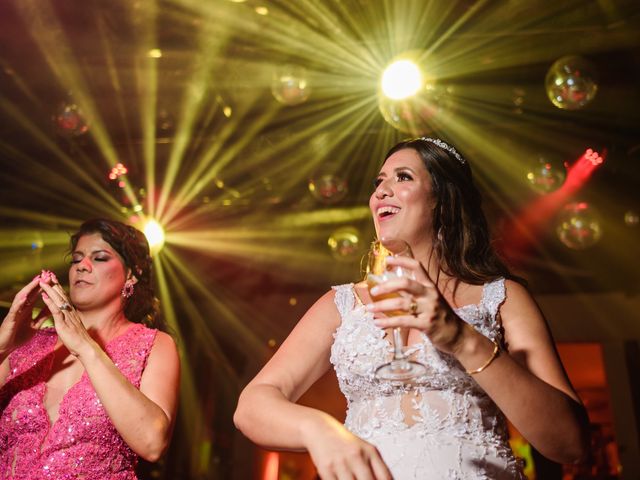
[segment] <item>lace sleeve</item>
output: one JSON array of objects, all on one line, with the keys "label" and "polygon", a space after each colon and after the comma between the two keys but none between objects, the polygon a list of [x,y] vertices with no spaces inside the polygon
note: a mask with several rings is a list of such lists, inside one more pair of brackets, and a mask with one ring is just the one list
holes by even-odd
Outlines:
[{"label": "lace sleeve", "polygon": [[332,287],[335,292],[335,296],[334,300],[337,308],[342,318],[344,318],[349,312],[353,310],[356,301],[353,290],[353,284],[343,284],[345,285],[334,286]]},{"label": "lace sleeve", "polygon": [[505,281],[504,277],[498,279],[485,285],[484,298],[484,305],[488,312],[495,318],[501,305],[506,300]]}]

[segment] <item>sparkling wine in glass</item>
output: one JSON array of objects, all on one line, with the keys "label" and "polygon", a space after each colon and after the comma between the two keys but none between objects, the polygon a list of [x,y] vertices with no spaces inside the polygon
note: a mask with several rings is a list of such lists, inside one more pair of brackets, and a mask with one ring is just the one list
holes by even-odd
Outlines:
[{"label": "sparkling wine in glass", "polygon": [[[412,273],[406,269],[398,266],[389,266],[386,261],[388,257],[397,256],[413,257],[410,248],[405,241],[398,239],[376,240],[372,245],[369,255],[366,281],[371,298],[375,301],[379,301],[388,298],[400,297],[400,293],[392,293],[381,295],[372,295],[370,289],[389,280],[404,277],[412,277]],[[394,353],[391,361],[380,366],[376,369],[375,376],[380,380],[403,382],[410,381],[426,373],[426,368],[423,364],[408,358],[403,351],[403,341],[400,327],[393,328],[393,339]],[[409,312],[402,310],[386,312],[388,316],[405,315]]]}]

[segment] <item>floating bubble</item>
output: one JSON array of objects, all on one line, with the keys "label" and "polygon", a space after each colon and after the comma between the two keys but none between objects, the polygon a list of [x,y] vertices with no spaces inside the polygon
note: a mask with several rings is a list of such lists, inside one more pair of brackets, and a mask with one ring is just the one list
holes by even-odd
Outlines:
[{"label": "floating bubble", "polygon": [[348,226],[350,227],[342,227],[334,231],[328,239],[328,244],[334,258],[343,261],[351,261],[357,258],[359,254],[360,238],[360,233],[356,228]]},{"label": "floating bubble", "polygon": [[583,250],[593,246],[602,238],[602,228],[598,216],[586,202],[576,202],[566,205],[560,213],[559,220],[556,230],[558,237],[563,244],[569,248],[576,250]]},{"label": "floating bubble", "polygon": [[334,204],[342,200],[348,192],[348,185],[346,180],[336,174],[330,173],[319,173],[309,180],[308,187],[314,198],[324,204]]},{"label": "floating bubble", "polygon": [[60,105],[54,117],[54,124],[59,133],[65,136],[74,137],[82,135],[89,130],[89,125],[80,107],[74,103],[67,102]]},{"label": "floating bubble", "polygon": [[309,82],[308,73],[304,67],[289,64],[276,67],[272,79],[271,90],[274,97],[278,102],[288,106],[294,106],[303,103],[308,100],[311,93],[311,87]]},{"label": "floating bubble", "polygon": [[551,154],[540,154],[531,162],[526,176],[533,189],[539,192],[548,193],[558,189],[564,182],[566,178],[566,169],[560,156]]},{"label": "floating bubble", "polygon": [[597,72],[594,65],[589,61],[582,57],[578,56],[566,56],[557,60],[551,67],[546,75],[545,86],[548,97],[555,106],[561,109],[572,110],[576,110],[583,107],[593,100],[597,92],[598,86]]}]

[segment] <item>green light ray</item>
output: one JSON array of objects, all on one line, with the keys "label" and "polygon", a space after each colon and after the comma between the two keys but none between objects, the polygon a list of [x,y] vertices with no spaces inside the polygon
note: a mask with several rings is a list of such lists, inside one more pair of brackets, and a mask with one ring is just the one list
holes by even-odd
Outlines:
[{"label": "green light ray", "polygon": [[0,285],[13,285],[18,282],[20,288],[43,269],[47,269],[62,272],[68,266],[64,260],[64,248],[60,247],[58,248],[45,248],[32,251],[26,248],[15,251],[10,253],[5,251],[0,252],[3,267],[0,273]]},{"label": "green light ray", "polygon": [[320,270],[327,265],[328,254],[320,252],[316,249],[312,248],[303,249],[300,244],[300,238],[298,237],[288,242],[273,245],[265,244],[257,244],[252,240],[237,240],[231,243],[227,240],[216,240],[206,235],[171,236],[171,245],[188,248],[212,255],[222,255],[227,259],[233,258],[240,262],[251,262],[253,266],[265,269],[271,269],[275,266],[286,263],[288,271],[298,270],[304,272],[316,269]]},{"label": "green light ray", "polygon": [[33,105],[38,105],[41,103],[30,87],[20,74],[14,70],[10,64],[4,59],[0,56],[0,67],[5,73],[11,77],[13,81],[22,93],[31,101]]},{"label": "green light ray", "polygon": [[[187,314],[185,320],[188,321],[190,329],[196,332],[194,337],[205,347],[203,351],[216,367],[224,372],[225,376],[233,382],[236,392],[239,387],[237,375],[229,363],[216,338],[211,332],[211,329],[207,326],[207,322],[198,309],[196,305],[191,299],[186,289],[184,279],[180,276],[189,275],[189,280],[188,284],[193,284],[193,275],[188,271],[181,271],[179,274],[173,265],[180,266],[183,262],[175,255],[169,251],[163,260],[168,277],[172,279],[171,283],[171,287],[176,293],[176,297],[182,300],[182,306]],[[207,309],[208,314],[214,313],[218,315],[218,311]],[[237,321],[237,318],[229,318],[224,322]]]},{"label": "green light ray", "polygon": [[168,161],[168,165],[156,207],[156,215],[159,219],[163,219],[167,202],[186,151],[190,144],[194,124],[203,107],[203,99],[210,83],[217,52],[222,50],[226,44],[224,39],[211,36],[206,24],[198,33],[198,42],[200,51],[207,52],[198,58],[199,62],[195,66],[195,71],[190,83],[186,87],[183,97],[179,119]]},{"label": "green light ray", "polygon": [[0,230],[0,249],[28,247],[33,243],[40,245],[36,248],[42,248],[45,244],[47,247],[54,246],[68,246],[69,242],[69,234],[57,231],[45,231],[38,229],[30,229],[16,228],[8,229],[4,228]]},{"label": "green light ray", "polygon": [[[256,334],[253,329],[254,327],[249,328],[247,324],[239,319],[237,315],[229,305],[229,298],[222,299],[215,296],[212,289],[208,286],[205,286],[195,274],[190,270],[186,268],[186,262],[182,262],[170,249],[164,252],[168,262],[175,268],[178,274],[175,276],[187,281],[189,285],[205,297],[207,301],[211,306],[210,312],[216,312],[209,321],[210,322],[220,323],[221,328],[227,329],[231,332],[230,336],[241,340],[247,351],[254,352],[261,354],[266,354],[267,348],[261,339]],[[207,322],[199,314],[197,320],[202,322],[201,327],[202,333],[211,329],[206,327]],[[258,312],[253,312],[254,316],[258,317],[260,316]],[[211,341],[216,341],[212,337]]]},{"label": "green light ray", "polygon": [[[0,97],[0,106],[12,116],[14,120],[26,130],[39,142],[49,150],[68,168],[72,170],[97,194],[99,198],[87,197],[87,203],[93,205],[99,212],[107,208],[103,202],[119,210],[119,205],[90,174],[78,166],[74,159],[61,150],[47,135],[36,127],[25,115],[4,99]],[[65,191],[75,193],[82,197],[85,192],[77,185],[64,176],[58,171],[32,159],[16,149],[10,144],[0,140],[0,149],[5,150],[33,169],[39,169],[47,172],[46,178],[56,178],[57,185],[64,186]]]},{"label": "green light ray", "polygon": [[240,241],[254,240],[253,241],[293,239],[314,239],[325,237],[327,225],[340,225],[351,222],[359,222],[370,218],[371,214],[368,207],[355,207],[353,208],[337,208],[298,213],[285,214],[266,219],[260,215],[256,215],[253,219],[244,217],[239,221],[241,225],[236,227],[220,225],[219,228],[188,230],[167,233],[166,241],[171,244],[183,246],[186,239],[226,241],[233,243]]},{"label": "green light ray", "polygon": [[0,216],[7,218],[13,218],[17,220],[29,220],[38,225],[58,225],[62,227],[67,227],[71,229],[75,229],[82,223],[83,219],[75,219],[67,217],[59,216],[52,214],[12,207],[0,206]]},{"label": "green light ray", "polygon": [[231,145],[227,145],[223,153],[217,159],[215,155],[220,152],[225,141],[245,119],[236,114],[232,122],[225,125],[217,140],[201,156],[183,186],[177,193],[171,206],[168,207],[166,212],[160,216],[163,223],[168,224],[186,204],[202,191],[219,173],[227,164],[233,160],[236,156],[273,117],[276,112],[276,109],[269,109],[258,119],[243,128],[245,132],[241,140]]},{"label": "green light ray", "polygon": [[[149,217],[155,217],[156,181],[156,127],[158,84],[158,60],[145,55],[136,65],[136,78],[141,97],[140,119],[142,126],[142,136],[143,162],[145,166],[145,183],[149,200],[147,204]],[[157,37],[156,26],[158,9],[156,0],[152,0],[145,3],[145,7],[138,13],[144,16],[144,21],[141,22],[140,51],[147,52],[157,47]]]},{"label": "green light ray", "polygon": [[[253,38],[258,44],[267,44],[287,57],[295,56],[299,58],[313,59],[315,63],[323,63],[337,67],[346,72],[375,74],[378,69],[373,58],[366,49],[360,48],[353,52],[355,48],[349,38],[344,37],[350,44],[346,45],[342,42],[335,42],[326,36],[325,31],[309,27],[273,4],[269,16],[260,16],[250,10],[238,16],[239,5],[230,5],[226,8],[220,8],[217,4],[214,10],[211,5],[193,0],[179,0],[174,2],[184,8],[192,10],[196,16],[206,18],[210,21],[223,24],[248,38]],[[296,2],[305,10],[302,15],[309,15],[309,10],[313,11],[322,7],[316,2]],[[329,10],[324,10],[324,20],[331,25],[335,24],[335,15]],[[286,7],[295,9],[297,5],[293,3]]]},{"label": "green light ray", "polygon": [[[124,106],[122,95],[122,87],[108,34],[104,16],[97,13],[97,19],[100,41],[105,54],[105,59],[110,81],[114,91],[117,108],[122,122],[126,148],[127,148],[129,161],[133,161],[135,157],[133,150],[133,143],[131,135],[126,112]],[[146,2],[147,8],[151,1]],[[129,200],[133,199],[130,195]],[[123,161],[122,163],[129,163]]]},{"label": "green light ray", "polygon": [[[294,155],[287,155],[278,157],[278,162],[271,162],[267,168],[268,174],[273,175],[280,171],[294,171],[306,174],[308,170],[316,167],[318,162],[325,161],[321,158],[309,158],[304,144],[310,140],[315,135],[337,125],[342,125],[339,138],[337,135],[327,146],[328,150],[351,134],[357,132],[362,123],[369,119],[376,108],[371,96],[357,100],[353,98],[346,102],[342,100],[328,101],[316,106],[317,112],[326,111],[330,108],[334,108],[335,112],[319,119],[303,131],[291,134],[285,139],[281,141],[272,149],[259,153],[254,160],[258,164],[272,157],[287,153],[294,147],[300,147]],[[227,174],[232,176],[244,170],[247,165],[238,165],[228,169]],[[298,177],[302,175],[289,175],[289,177]],[[251,180],[259,183],[260,178]],[[336,104],[342,108],[335,108]]]},{"label": "green light ray", "polygon": [[183,427],[188,434],[189,439],[195,432],[195,425],[198,425],[202,420],[202,413],[198,406],[199,405],[196,384],[192,374],[193,370],[190,364],[190,359],[184,348],[180,326],[176,316],[173,304],[173,299],[168,281],[165,275],[164,265],[162,257],[156,256],[153,261],[159,288],[159,296],[162,300],[162,308],[163,314],[167,321],[168,326],[178,335],[178,349],[180,356],[181,366],[180,389],[180,401],[182,405],[189,409],[190,415],[184,417],[184,421]]},{"label": "green light ray", "polygon": [[[102,154],[111,168],[119,161],[114,147],[110,140],[105,127],[101,120],[88,88],[78,67],[63,28],[59,22],[49,0],[24,0],[16,4],[18,12],[22,17],[32,36],[38,45],[51,70],[60,81],[61,85],[71,91],[74,99],[81,107],[87,121],[90,125],[89,133],[98,145]],[[133,205],[138,203],[133,192],[128,186],[125,191]]]},{"label": "green light ray", "polygon": [[[319,2],[302,1],[289,4],[287,8],[297,13],[299,17],[314,18],[319,23],[325,25],[320,28],[312,28],[298,21],[294,23],[299,31],[297,36],[292,36],[290,26],[294,19],[284,11],[275,9],[268,17],[269,27],[264,33],[277,45],[282,45],[283,50],[297,52],[301,55],[305,54],[316,61],[338,66],[346,72],[375,75],[380,63],[380,58],[376,58],[375,52],[367,48],[361,43],[355,42],[353,37],[348,35],[338,26],[346,19],[336,12],[333,6],[326,6]],[[301,38],[306,40],[300,43]]]}]

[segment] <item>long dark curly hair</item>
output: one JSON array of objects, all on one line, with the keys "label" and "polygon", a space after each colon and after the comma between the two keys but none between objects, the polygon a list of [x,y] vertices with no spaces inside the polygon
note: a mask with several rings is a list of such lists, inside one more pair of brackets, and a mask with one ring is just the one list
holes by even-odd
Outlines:
[{"label": "long dark curly hair", "polygon": [[85,221],[80,227],[78,231],[71,236],[70,243],[70,252],[74,251],[80,238],[86,235],[97,233],[121,256],[125,265],[137,279],[132,297],[124,298],[124,313],[127,319],[136,323],[142,323],[150,327],[166,330],[165,326],[159,314],[159,301],[155,296],[153,282],[153,266],[148,242],[144,234],[134,227],[115,220],[98,218]]},{"label": "long dark curly hair", "polygon": [[435,257],[440,270],[447,275],[470,284],[478,285],[502,277],[522,282],[520,278],[511,274],[508,268],[499,257],[493,247],[486,218],[481,207],[482,198],[473,181],[471,169],[468,162],[457,151],[453,152],[434,143],[434,139],[415,138],[403,141],[391,148],[385,157],[385,161],[393,154],[404,149],[414,149],[422,159],[432,181],[432,189],[436,200],[433,212],[432,253]]}]

